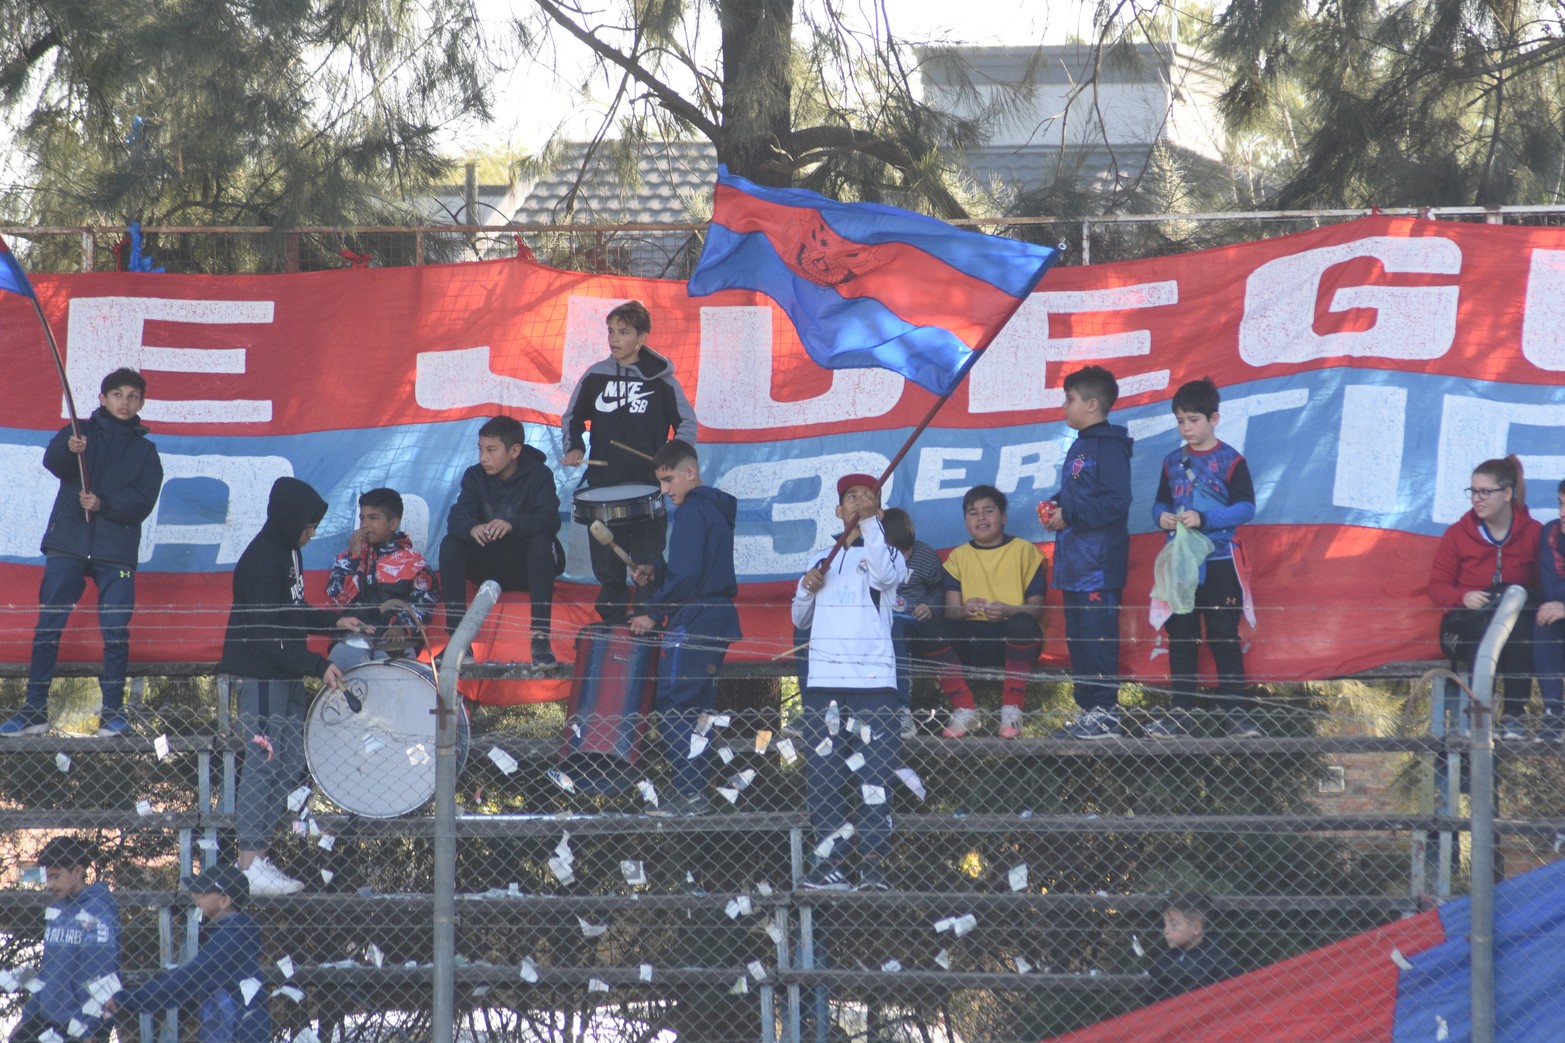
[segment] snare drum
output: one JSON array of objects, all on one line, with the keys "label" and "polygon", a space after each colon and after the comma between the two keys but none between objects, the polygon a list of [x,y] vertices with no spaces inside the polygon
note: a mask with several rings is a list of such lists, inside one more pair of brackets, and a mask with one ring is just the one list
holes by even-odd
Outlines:
[{"label": "snare drum", "polygon": [[662,494],[657,486],[644,484],[620,484],[608,486],[578,488],[573,498],[573,520],[584,525],[598,520],[608,524],[633,520],[665,517],[666,509]]},{"label": "snare drum", "polygon": [[[321,793],[348,812],[371,818],[391,818],[417,811],[435,795],[436,716],[437,692],[434,678],[426,664],[405,660],[383,660],[359,664],[346,671],[344,689],[323,689],[312,703],[305,722],[305,753],[309,769]],[[458,697],[458,772],[466,757],[470,742],[468,718]]]}]

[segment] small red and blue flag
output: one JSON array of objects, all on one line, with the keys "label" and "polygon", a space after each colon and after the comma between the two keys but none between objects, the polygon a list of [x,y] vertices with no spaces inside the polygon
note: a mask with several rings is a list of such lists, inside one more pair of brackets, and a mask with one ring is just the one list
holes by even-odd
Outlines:
[{"label": "small red and blue flag", "polygon": [[725,289],[748,289],[769,296],[787,313],[811,358],[828,369],[886,367],[939,396],[953,392],[975,359],[1023,303],[1059,255],[1056,249],[962,229],[927,216],[881,204],[838,202],[807,190],[760,187],[719,167],[713,215],[701,259],[687,284],[690,297],[706,296]]},{"label": "small red and blue flag", "polygon": [[0,241],[0,291],[6,291],[36,299],[36,295],[23,269],[2,238]]}]

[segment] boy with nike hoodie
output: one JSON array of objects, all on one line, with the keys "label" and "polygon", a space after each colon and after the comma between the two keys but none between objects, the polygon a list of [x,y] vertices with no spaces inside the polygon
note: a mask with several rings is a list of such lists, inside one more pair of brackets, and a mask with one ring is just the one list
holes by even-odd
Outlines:
[{"label": "boy with nike hoodie", "polygon": [[[590,489],[631,484],[657,487],[652,459],[672,437],[694,444],[698,431],[695,413],[675,375],[670,360],[645,346],[651,329],[650,314],[642,303],[630,300],[609,312],[606,322],[610,356],[588,368],[577,383],[562,417],[566,467],[579,467],[587,456],[583,433],[591,429],[590,465],[581,484]],[[588,539],[593,570],[601,586],[595,605],[604,622],[618,622],[628,615],[627,566],[609,547]],[[656,566],[662,563],[667,520],[660,512],[655,516],[608,522],[616,541],[634,562]]]}]

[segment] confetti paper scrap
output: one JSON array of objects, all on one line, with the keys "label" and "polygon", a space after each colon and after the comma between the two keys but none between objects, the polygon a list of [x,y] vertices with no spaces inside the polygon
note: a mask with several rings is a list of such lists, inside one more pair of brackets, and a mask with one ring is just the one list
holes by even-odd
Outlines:
[{"label": "confetti paper scrap", "polygon": [[419,767],[429,763],[431,759],[431,755],[425,743],[418,743],[406,749],[407,756],[410,766]]},{"label": "confetti paper scrap", "polygon": [[886,791],[883,786],[868,784],[864,784],[861,788],[864,804],[873,806],[886,803]]},{"label": "confetti paper scrap", "polygon": [[1137,957],[1145,957],[1145,951],[1141,943],[1137,934],[1133,934],[1131,941],[1133,951]]},{"label": "confetti paper scrap", "polygon": [[895,769],[895,774],[904,785],[921,801],[926,799],[927,793],[919,775],[912,767],[902,766]]},{"label": "confetti paper scrap", "polygon": [[171,749],[169,741],[166,735],[160,735],[154,739],[154,750],[157,760],[162,761],[166,759],[170,754]]},{"label": "confetti paper scrap", "polygon": [[336,838],[334,835],[322,833],[318,839],[317,843],[320,848],[327,851],[333,851]]},{"label": "confetti paper scrap", "polygon": [[57,753],[55,757],[55,763],[58,770],[63,773],[67,773],[71,770],[72,764],[72,760],[70,756],[62,751]]},{"label": "confetti paper scrap", "polygon": [[760,982],[766,978],[766,969],[763,963],[758,960],[752,960],[747,965],[747,969],[751,976],[755,981]]},{"label": "confetti paper scrap", "polygon": [[785,764],[791,764],[795,762],[798,756],[794,742],[790,739],[785,738],[778,741],[776,745],[777,751],[781,760]]},{"label": "confetti paper scrap", "polygon": [[311,1027],[307,1026],[293,1035],[292,1043],[320,1043],[319,1037],[316,1031]]},{"label": "confetti paper scrap", "polygon": [[712,726],[718,728],[727,728],[731,726],[731,716],[728,714],[718,714],[712,718]]},{"label": "confetti paper scrap", "polygon": [[519,762],[510,753],[497,747],[492,747],[488,753],[488,757],[496,767],[506,775],[511,775],[519,769]]},{"label": "confetti paper scrap", "polygon": [[829,736],[822,739],[820,743],[814,748],[816,754],[823,757],[828,756],[833,752],[833,744],[832,740]]},{"label": "confetti paper scrap", "polygon": [[262,987],[262,981],[257,978],[252,977],[241,980],[239,983],[242,999],[247,1007],[260,991]]},{"label": "confetti paper scrap", "polygon": [[965,914],[952,920],[952,929],[957,937],[961,937],[976,927],[977,923],[977,917],[973,914]]},{"label": "confetti paper scrap", "polygon": [[649,983],[653,981],[653,965],[646,963],[639,964],[639,978],[641,982]]},{"label": "confetti paper scrap", "polygon": [[519,969],[519,975],[522,980],[531,983],[537,983],[539,979],[538,967],[532,957],[527,957],[522,960]]},{"label": "confetti paper scrap", "polygon": [[59,1032],[52,1028],[48,1028],[41,1032],[38,1037],[39,1043],[64,1043],[64,1038]]},{"label": "confetti paper scrap", "polygon": [[373,943],[369,943],[366,948],[365,954],[368,961],[378,968],[383,966],[384,958],[383,954],[379,947]]},{"label": "confetti paper scrap", "polygon": [[873,735],[871,727],[866,724],[859,729],[860,739],[863,744],[870,744],[873,740]]},{"label": "confetti paper scrap", "polygon": [[845,766],[851,771],[856,772],[862,769],[866,763],[866,759],[861,752],[855,752],[844,761]]},{"label": "confetti paper scrap", "polygon": [[578,921],[584,937],[589,938],[599,937],[606,933],[608,929],[607,924],[601,925],[593,924],[578,915]]},{"label": "confetti paper scrap", "polygon": [[285,980],[293,978],[295,971],[295,965],[291,956],[285,956],[280,958],[276,961],[276,965],[279,971],[283,976]]},{"label": "confetti paper scrap", "polygon": [[690,750],[687,759],[693,759],[699,756],[709,745],[709,741],[705,735],[698,734],[692,734],[690,742]]},{"label": "confetti paper scrap", "polygon": [[934,958],[937,965],[946,970],[950,970],[951,962],[947,949],[940,949]]},{"label": "confetti paper scrap", "polygon": [[720,796],[729,801],[730,804],[737,804],[739,795],[739,791],[731,787],[718,787],[717,791]]},{"label": "confetti paper scrap", "polygon": [[643,862],[638,860],[622,860],[619,865],[627,885],[637,886],[646,884],[647,878],[645,874]]},{"label": "confetti paper scrap", "polygon": [[273,989],[272,994],[275,997],[281,997],[289,1000],[296,1004],[302,1004],[304,1000],[305,996],[304,992],[296,986],[288,985],[282,985]]},{"label": "confetti paper scrap", "polygon": [[117,974],[109,974],[89,981],[86,986],[89,996],[101,1004],[112,998],[123,986]]},{"label": "confetti paper scrap", "polygon": [[654,808],[658,806],[658,796],[654,785],[651,781],[643,779],[637,782],[637,788],[644,802],[649,804]]},{"label": "confetti paper scrap", "polygon": [[569,775],[557,769],[550,769],[545,773],[547,778],[565,793],[574,793],[576,789],[574,782]]},{"label": "confetti paper scrap", "polygon": [[323,868],[319,871],[324,885],[325,884],[330,884],[333,879],[335,874],[332,870]]},{"label": "confetti paper scrap", "polygon": [[596,977],[591,977],[588,983],[588,991],[593,992],[606,993],[610,991],[610,985],[605,981]]},{"label": "confetti paper scrap", "polygon": [[733,987],[728,991],[732,995],[740,995],[749,993],[748,979],[744,976],[740,976]]},{"label": "confetti paper scrap", "polygon": [[86,1033],[88,1028],[87,1024],[76,1018],[72,1017],[69,1021],[67,1027],[67,1035],[71,1038],[79,1038]]},{"label": "confetti paper scrap", "polygon": [[1017,972],[1023,974],[1029,974],[1033,968],[1031,964],[1023,957],[1019,955],[1014,957],[1014,962]]},{"label": "confetti paper scrap", "polygon": [[782,927],[774,921],[767,924],[766,933],[775,945],[781,945],[784,937]]},{"label": "confetti paper scrap", "polygon": [[718,748],[718,754],[720,759],[725,765],[732,763],[735,757],[734,751],[728,746],[723,746]]},{"label": "confetti paper scrap", "polygon": [[1393,963],[1402,971],[1409,971],[1413,970],[1413,964],[1401,953],[1399,948],[1393,947],[1390,951],[1389,956]]},{"label": "confetti paper scrap", "polygon": [[304,807],[311,794],[311,789],[307,784],[297,788],[289,793],[287,800],[287,807],[290,812],[297,813]]},{"label": "confetti paper scrap", "polygon": [[1024,891],[1028,885],[1028,866],[1025,862],[1011,868],[1008,873],[1008,882],[1010,889],[1014,892]]},{"label": "confetti paper scrap", "polygon": [[762,729],[756,732],[754,748],[757,754],[765,754],[770,744],[773,734],[770,730]]},{"label": "confetti paper scrap", "polygon": [[899,961],[894,958],[887,960],[881,967],[881,971],[891,973],[900,972],[903,968]]},{"label": "confetti paper scrap", "polygon": [[557,857],[551,857],[548,861],[548,867],[559,883],[563,885],[568,885],[574,882],[575,878],[570,864]]}]

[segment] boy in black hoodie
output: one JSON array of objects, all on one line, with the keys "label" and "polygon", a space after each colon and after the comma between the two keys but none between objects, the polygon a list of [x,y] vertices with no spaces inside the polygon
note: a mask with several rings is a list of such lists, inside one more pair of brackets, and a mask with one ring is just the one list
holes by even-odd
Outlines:
[{"label": "boy in black hoodie", "polygon": [[732,495],[702,483],[697,452],[690,444],[677,439],[662,447],[653,463],[661,490],[677,507],[666,563],[636,565],[634,576],[639,585],[658,583],[643,613],[630,618],[631,630],[641,636],[660,626],[663,632],[655,703],[660,735],[677,793],[658,810],[667,815],[692,815],[706,812],[707,760],[704,749],[692,757],[691,743],[700,715],[715,710],[717,675],[729,645],[742,636],[733,600],[738,593],[734,562],[734,535],[738,501]]},{"label": "boy in black hoodie", "polygon": [[309,484],[288,476],[274,481],[269,497],[266,523],[241,555],[233,575],[234,598],[217,672],[230,675],[238,704],[240,734],[248,741],[236,793],[238,867],[248,877],[250,892],[260,895],[291,894],[303,889],[303,883],[286,875],[266,858],[270,838],[287,816],[287,795],[296,785],[304,769],[303,728],[309,697],[301,678],[317,675],[328,688],[342,685],[342,670],[308,647],[307,635],[335,630],[338,614],[312,608],[305,601],[301,548],[309,543],[328,506]]},{"label": "boy in black hoodie", "polygon": [[[646,346],[651,327],[650,313],[639,301],[628,301],[611,310],[606,319],[609,357],[589,367],[577,383],[561,419],[565,450],[562,462],[570,468],[582,464],[586,453],[584,432],[591,427],[591,462],[581,484],[589,489],[623,485],[657,485],[652,459],[673,437],[694,444],[698,431],[695,413],[675,375],[672,362]],[[610,547],[588,540],[593,570],[601,586],[595,605],[604,622],[620,622],[628,613],[627,568]],[[654,516],[609,522],[617,543],[638,563],[661,565],[667,524],[661,511]]]},{"label": "boy in black hoodie", "polygon": [[[43,464],[61,482],[40,547],[46,557],[39,595],[40,612],[34,638],[30,674],[23,709],[0,726],[0,735],[42,734],[48,730],[47,701],[64,626],[91,577],[98,590],[98,614],[104,649],[100,736],[122,735],[131,731],[122,711],[128,663],[129,623],[134,607],[134,585],[142,523],[151,513],[161,489],[163,474],[159,455],[138,415],[145,398],[146,381],[135,370],[120,368],[107,375],[101,383],[100,403],[76,437],[68,424],[55,435],[44,452]],[[81,474],[83,464],[88,484],[84,490]]]},{"label": "boy in black hoodie", "polygon": [[468,468],[462,476],[459,497],[448,513],[447,533],[440,545],[440,583],[446,603],[446,626],[453,632],[467,610],[467,583],[495,579],[503,590],[528,590],[530,601],[532,662],[540,667],[556,664],[550,645],[554,581],[564,569],[564,554],[556,535],[560,527],[560,505],[553,474],[540,450],[525,444],[523,424],[513,418],[497,415],[478,430],[479,463]]}]

